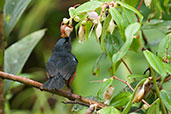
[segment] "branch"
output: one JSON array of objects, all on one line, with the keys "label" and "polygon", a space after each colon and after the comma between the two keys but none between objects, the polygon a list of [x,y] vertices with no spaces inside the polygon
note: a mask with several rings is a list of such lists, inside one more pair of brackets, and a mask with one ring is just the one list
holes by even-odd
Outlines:
[{"label": "branch", "polygon": [[65,97],[69,99],[73,99],[87,104],[89,105],[93,104],[97,104],[97,108],[101,108],[100,109],[108,105],[106,105],[96,101],[83,97],[76,94],[72,94],[69,92],[61,90],[54,90],[56,91],[52,90],[42,89],[42,85],[44,84],[38,82],[25,77],[18,76],[11,74],[10,74],[0,71],[0,77],[6,79],[15,81],[23,83],[39,89],[42,91],[44,91],[56,94],[57,95]]}]

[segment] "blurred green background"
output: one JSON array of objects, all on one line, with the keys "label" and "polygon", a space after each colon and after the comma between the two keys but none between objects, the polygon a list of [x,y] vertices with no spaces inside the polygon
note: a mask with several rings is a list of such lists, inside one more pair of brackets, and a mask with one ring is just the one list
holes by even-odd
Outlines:
[{"label": "blurred green background", "polygon": [[[85,2],[85,0],[32,0],[11,34],[8,43],[8,47],[12,44],[28,34],[43,28],[47,28],[46,34],[34,49],[26,63],[20,75],[25,75],[32,79],[43,83],[47,79],[45,73],[45,66],[47,61],[51,54],[53,47],[58,39],[60,38],[60,24],[63,18],[68,17],[68,8],[76,4]],[[72,105],[65,105],[60,102],[68,99],[44,92],[37,89],[30,87],[26,85],[15,83],[15,86],[8,92],[6,97],[7,101],[5,106],[7,114],[55,114],[71,114]],[[95,37],[90,38],[89,41],[85,40],[83,44],[78,43],[78,38],[74,38],[74,33],[72,39],[73,52],[78,59],[79,62],[77,70],[77,75],[72,87],[75,93],[84,96],[96,96],[97,91],[101,84],[100,82],[90,82],[96,80],[101,80],[110,77],[109,69],[111,66],[111,62],[107,57],[102,63],[100,70],[100,76],[96,77],[92,75],[92,68],[97,58],[102,52],[97,42]],[[138,74],[143,74],[144,71],[148,66],[145,59],[141,53],[129,52],[124,59],[128,64],[133,72]],[[156,48],[161,39],[165,34],[156,28],[154,29],[145,29],[144,31],[147,38],[151,45],[154,52],[158,49]],[[127,80],[129,73],[125,67],[121,64],[118,70],[116,75],[123,80]],[[113,84],[115,88],[114,95],[126,86],[125,85],[115,80]],[[151,11],[143,4],[141,9],[146,21],[148,13]],[[171,19],[170,15],[164,14],[163,19],[167,20]],[[81,114],[84,113],[85,109],[77,113]]]}]

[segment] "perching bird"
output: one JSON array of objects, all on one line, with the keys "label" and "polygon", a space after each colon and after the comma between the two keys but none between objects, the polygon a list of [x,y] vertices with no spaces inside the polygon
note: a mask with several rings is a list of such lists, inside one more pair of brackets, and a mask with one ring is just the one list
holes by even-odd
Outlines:
[{"label": "perching bird", "polygon": [[73,90],[71,88],[72,83],[75,77],[76,71],[77,66],[78,62],[77,58],[71,53],[71,37],[64,37],[66,38],[61,38],[56,44],[54,48],[51,56],[48,61],[46,65],[46,68],[47,74],[49,78],[43,85],[43,88],[46,89],[51,90],[60,89],[66,84],[67,86],[71,91],[73,94]]}]

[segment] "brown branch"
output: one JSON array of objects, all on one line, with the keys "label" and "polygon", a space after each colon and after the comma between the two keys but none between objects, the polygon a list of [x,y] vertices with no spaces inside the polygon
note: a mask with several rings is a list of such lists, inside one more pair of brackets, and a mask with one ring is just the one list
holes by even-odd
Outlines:
[{"label": "brown branch", "polygon": [[42,91],[45,91],[56,94],[57,95],[65,97],[69,99],[72,99],[77,100],[84,103],[91,105],[92,104],[97,104],[97,107],[101,109],[102,108],[106,106],[108,105],[106,105],[101,103],[87,98],[80,96],[76,94],[72,94],[69,92],[61,90],[54,90],[56,91],[52,90],[42,89],[42,85],[44,84],[38,82],[25,77],[13,75],[14,74],[10,74],[0,71],[0,77],[2,78],[11,80],[23,83],[39,89]]},{"label": "brown branch", "polygon": [[[114,76],[111,78],[116,79],[127,85],[133,92],[134,90],[130,84],[126,81],[122,80],[114,75]],[[149,107],[151,106],[151,105],[147,103],[144,99],[140,100]]]},{"label": "brown branch", "polygon": [[141,0],[137,9],[139,11],[141,7],[144,0]]},{"label": "brown branch", "polygon": [[[0,11],[0,56],[1,54],[0,59],[1,59],[0,62],[0,70],[2,70],[3,72],[4,66],[4,56],[5,44],[4,29],[4,21],[3,16],[4,18],[3,13],[4,12]],[[4,87],[4,83],[3,79],[0,78],[0,114],[4,114],[4,106],[5,102]]]},{"label": "brown branch", "polygon": [[121,60],[131,75],[132,74],[134,74],[132,72],[126,63],[122,58]]}]

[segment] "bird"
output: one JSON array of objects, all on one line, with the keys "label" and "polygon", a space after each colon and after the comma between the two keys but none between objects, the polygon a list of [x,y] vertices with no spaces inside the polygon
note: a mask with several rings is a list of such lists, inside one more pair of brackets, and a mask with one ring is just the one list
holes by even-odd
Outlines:
[{"label": "bird", "polygon": [[60,38],[55,45],[52,53],[46,65],[46,72],[49,78],[43,85],[42,87],[43,89],[54,90],[63,88],[66,83],[67,87],[71,90],[71,93],[73,93],[73,89],[71,87],[73,81],[74,81],[76,73],[76,69],[78,64],[78,61],[76,57],[72,54],[71,49],[72,48],[71,43],[71,37],[69,36],[64,37],[66,38]]}]

